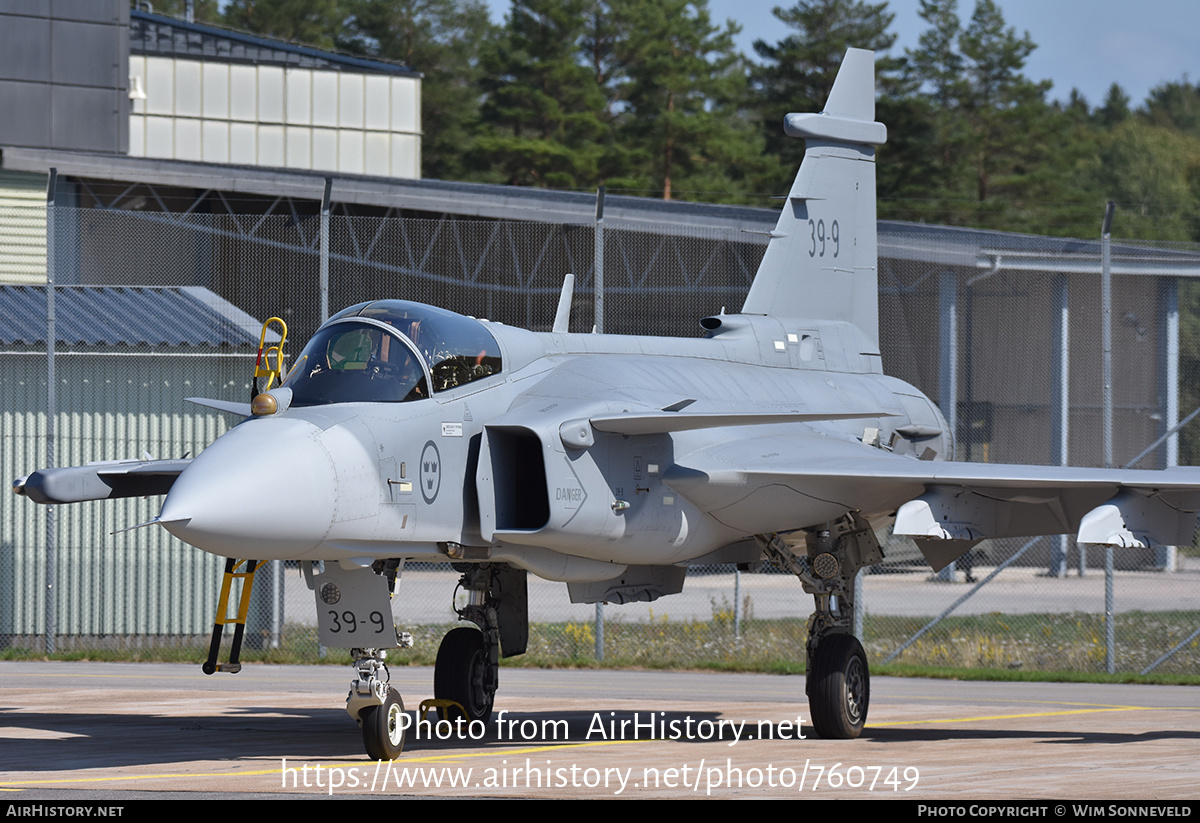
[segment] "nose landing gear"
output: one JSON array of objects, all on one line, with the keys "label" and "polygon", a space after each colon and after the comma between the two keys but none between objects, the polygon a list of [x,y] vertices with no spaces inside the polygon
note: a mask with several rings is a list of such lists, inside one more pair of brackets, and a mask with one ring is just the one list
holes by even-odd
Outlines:
[{"label": "nose landing gear", "polygon": [[373,760],[395,760],[403,750],[405,735],[405,726],[403,719],[404,708],[400,695],[395,689],[389,688],[382,704],[365,708],[360,714],[364,743],[368,756]]},{"label": "nose landing gear", "polygon": [[[365,749],[372,760],[393,760],[403,752],[405,736],[404,707],[400,694],[389,685],[389,677],[386,665],[386,651],[379,649],[359,649],[350,651],[354,657],[357,677],[352,683],[347,697],[346,710],[361,727]],[[412,647],[411,636],[404,632],[399,639],[400,647]]]},{"label": "nose landing gear", "polygon": [[[390,599],[399,575],[400,560],[387,560],[366,565],[325,562],[319,572],[312,561],[301,565],[307,583],[316,595],[319,636],[325,646],[338,646],[350,639],[370,640],[377,645],[351,648],[355,672],[346,701],[346,710],[362,730],[365,749],[373,760],[393,760],[403,751],[408,721],[400,694],[390,686],[386,661],[389,648],[409,648],[414,644],[411,633],[398,631],[391,621]],[[485,721],[490,718],[498,683],[499,657],[524,653],[527,645],[528,627],[526,571],[501,564],[483,563],[457,566],[462,575],[460,586],[469,593],[467,605],[456,610],[460,618],[474,623],[479,627],[457,627],[446,634],[439,648],[435,670],[435,695],[441,720]]]}]

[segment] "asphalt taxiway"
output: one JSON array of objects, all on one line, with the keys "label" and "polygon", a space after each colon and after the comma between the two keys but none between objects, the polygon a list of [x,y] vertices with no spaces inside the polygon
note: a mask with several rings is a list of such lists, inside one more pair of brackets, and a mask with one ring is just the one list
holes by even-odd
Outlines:
[{"label": "asphalt taxiway", "polygon": [[[1200,784],[1200,689],[1190,687],[968,682],[874,677],[868,727],[857,741],[816,740],[809,725],[802,676],[641,671],[504,669],[492,722],[460,731],[411,730],[402,758],[392,764],[371,763],[363,753],[360,734],[341,706],[351,673],[349,667],[248,665],[240,675],[205,677],[197,665],[34,662],[0,662],[0,794],[8,801],[74,798],[310,796],[316,797],[757,797],[966,799],[1189,799]],[[395,666],[391,677],[411,713],[432,691],[432,669]]]}]

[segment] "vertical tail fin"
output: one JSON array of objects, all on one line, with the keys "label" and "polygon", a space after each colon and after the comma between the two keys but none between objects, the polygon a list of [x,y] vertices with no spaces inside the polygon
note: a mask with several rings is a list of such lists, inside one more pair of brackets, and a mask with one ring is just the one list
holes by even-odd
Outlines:
[{"label": "vertical tail fin", "polygon": [[854,324],[873,342],[878,343],[878,322],[875,169],[875,147],[886,142],[886,127],[874,120],[874,54],[870,50],[848,49],[822,114],[788,114],[783,125],[788,136],[807,139],[805,155],[744,305],[743,313],[843,321]]}]

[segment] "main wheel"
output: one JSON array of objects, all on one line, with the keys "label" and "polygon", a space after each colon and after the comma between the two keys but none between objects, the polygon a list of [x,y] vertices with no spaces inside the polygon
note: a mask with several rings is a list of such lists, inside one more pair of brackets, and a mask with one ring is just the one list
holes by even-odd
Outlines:
[{"label": "main wheel", "polygon": [[368,755],[374,760],[395,760],[403,750],[405,735],[403,720],[404,707],[399,693],[394,689],[389,689],[383,705],[366,708],[360,714],[364,743]]},{"label": "main wheel", "polygon": [[[478,630],[466,627],[460,627],[452,630],[445,635],[440,645],[435,666],[434,698],[454,701],[462,706],[465,711],[467,720],[489,720],[495,695],[487,687],[488,656],[483,634]],[[455,708],[438,710],[442,719],[454,721],[461,715]]]},{"label": "main wheel", "polygon": [[869,671],[865,653],[857,638],[848,634],[832,634],[822,638],[818,645],[809,676],[809,708],[813,727],[820,737],[828,739],[853,739],[859,736],[865,724],[869,702]]}]

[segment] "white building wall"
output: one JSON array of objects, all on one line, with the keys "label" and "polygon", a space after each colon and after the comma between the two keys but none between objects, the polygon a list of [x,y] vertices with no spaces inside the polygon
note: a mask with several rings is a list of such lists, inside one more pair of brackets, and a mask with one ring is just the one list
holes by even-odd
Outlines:
[{"label": "white building wall", "polygon": [[46,283],[46,196],[47,176],[42,174],[0,171],[0,283]]},{"label": "white building wall", "polygon": [[130,155],[213,163],[282,167],[408,178],[420,177],[420,78],[258,65],[229,64],[144,55],[130,55],[131,87],[144,89],[145,99],[133,99],[130,123]]}]

